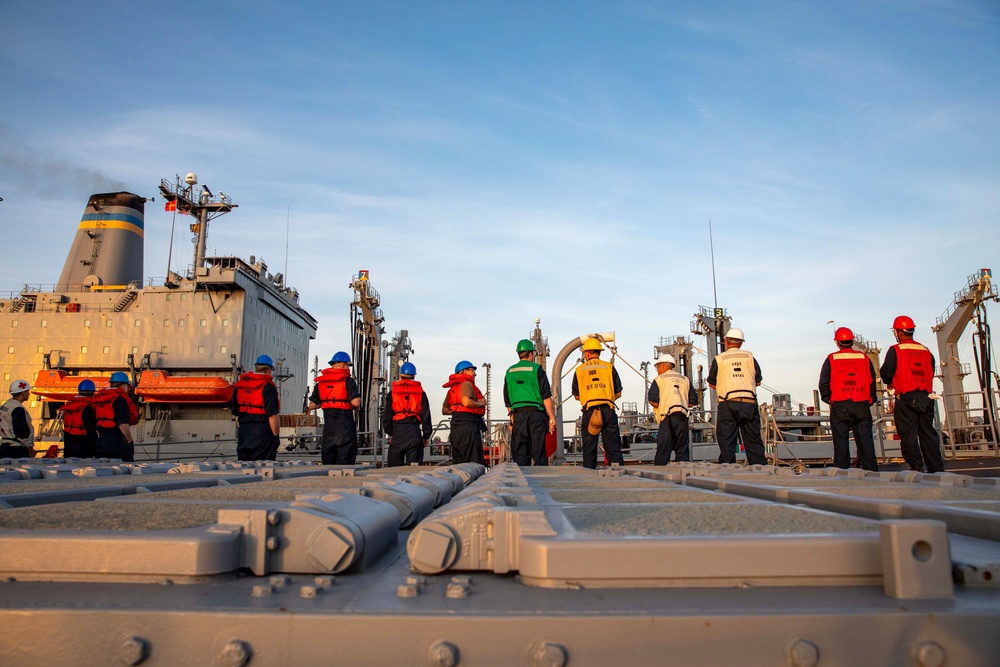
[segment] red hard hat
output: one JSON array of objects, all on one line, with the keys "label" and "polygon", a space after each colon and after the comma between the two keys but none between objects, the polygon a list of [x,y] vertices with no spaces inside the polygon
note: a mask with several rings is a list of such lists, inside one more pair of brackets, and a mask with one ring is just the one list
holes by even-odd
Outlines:
[{"label": "red hard hat", "polygon": [[853,331],[846,327],[840,327],[835,331],[834,340],[837,341],[854,341],[854,336]]},{"label": "red hard hat", "polygon": [[893,323],[893,329],[900,330],[915,330],[915,322],[908,316],[897,316]]}]

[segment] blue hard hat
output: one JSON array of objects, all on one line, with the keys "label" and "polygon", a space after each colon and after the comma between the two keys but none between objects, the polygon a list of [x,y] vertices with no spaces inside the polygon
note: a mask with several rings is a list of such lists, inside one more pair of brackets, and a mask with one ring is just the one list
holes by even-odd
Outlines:
[{"label": "blue hard hat", "polygon": [[110,376],[109,381],[111,384],[122,383],[128,384],[130,381],[126,373],[120,371],[116,371]]},{"label": "blue hard hat", "polygon": [[78,392],[82,393],[87,391],[92,392],[96,391],[96,386],[94,382],[88,379],[85,379],[79,383],[78,388]]},{"label": "blue hard hat", "polygon": [[467,360],[462,360],[456,365],[455,370],[456,374],[466,369],[471,368],[476,371],[477,367]]},{"label": "blue hard hat", "polygon": [[417,372],[415,365],[409,362],[404,362],[400,368],[400,375],[408,375],[415,376]]},{"label": "blue hard hat", "polygon": [[329,363],[330,364],[339,363],[343,363],[352,364],[350,356],[347,352],[343,351],[339,351],[334,354]]},{"label": "blue hard hat", "polygon": [[271,357],[265,354],[260,356],[255,360],[255,365],[266,365],[273,369],[274,365]]}]

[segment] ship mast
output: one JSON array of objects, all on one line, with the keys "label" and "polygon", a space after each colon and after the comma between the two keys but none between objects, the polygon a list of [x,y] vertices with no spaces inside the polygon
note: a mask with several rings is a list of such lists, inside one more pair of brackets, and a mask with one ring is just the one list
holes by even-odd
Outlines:
[{"label": "ship mast", "polygon": [[161,180],[160,191],[167,203],[168,210],[175,209],[180,213],[191,215],[197,220],[189,226],[194,235],[195,247],[193,261],[193,277],[198,276],[198,270],[203,267],[208,233],[208,224],[210,220],[225,214],[237,207],[228,196],[221,192],[216,196],[204,183],[197,192],[194,187],[198,184],[197,175],[193,172],[187,174],[185,178],[186,187],[182,187],[178,177],[176,183],[171,183],[165,179]]}]

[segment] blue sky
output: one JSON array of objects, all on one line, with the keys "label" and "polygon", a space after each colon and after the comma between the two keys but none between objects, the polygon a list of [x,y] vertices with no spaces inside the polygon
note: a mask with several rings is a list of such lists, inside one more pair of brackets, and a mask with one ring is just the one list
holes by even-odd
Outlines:
[{"label": "blue sky", "polygon": [[[435,407],[443,395],[439,387],[459,359],[494,363],[494,387],[538,316],[554,353],[580,333],[615,330],[622,358],[638,368],[661,336],[688,335],[693,312],[713,301],[708,225],[713,225],[719,306],[727,307],[762,366],[765,384],[808,404],[836,322],[888,347],[892,317],[909,313],[918,323],[917,338],[935,347],[931,326],[974,270],[1000,267],[1000,4],[991,0],[848,2],[174,2],[97,2],[2,3],[0,18],[0,222],[18,247],[0,262],[0,291],[56,281],[88,195],[121,188],[150,197],[161,179],[195,170],[203,182],[230,195],[240,207],[211,226],[209,251],[266,258],[272,270],[283,270],[286,218],[290,219],[288,279],[321,326],[311,351],[324,361],[348,343],[351,274],[368,268],[387,319],[388,334],[408,328],[416,351],[413,359]],[[146,211],[146,275],[165,276],[171,221],[157,200]],[[642,403],[642,379],[622,365],[626,401]],[[188,235],[177,233],[177,245],[188,262]]]}]

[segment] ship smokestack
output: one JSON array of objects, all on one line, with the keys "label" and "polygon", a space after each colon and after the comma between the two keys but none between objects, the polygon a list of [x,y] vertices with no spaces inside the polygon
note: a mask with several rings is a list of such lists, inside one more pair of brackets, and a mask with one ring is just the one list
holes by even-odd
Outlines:
[{"label": "ship smokestack", "polygon": [[86,285],[123,285],[143,279],[144,229],[144,198],[127,192],[92,194],[86,207],[59,279],[57,289],[69,289]]}]

